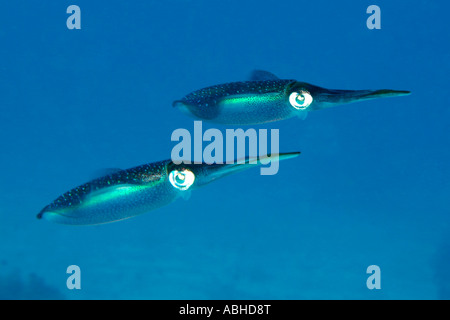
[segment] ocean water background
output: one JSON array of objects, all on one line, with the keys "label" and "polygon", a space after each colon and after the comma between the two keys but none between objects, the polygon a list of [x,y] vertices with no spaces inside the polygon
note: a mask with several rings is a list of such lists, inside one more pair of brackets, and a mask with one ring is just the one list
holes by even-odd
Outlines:
[{"label": "ocean water background", "polygon": [[[450,5],[442,1],[215,1],[193,0],[129,2],[119,1],[95,2],[78,0],[74,2],[41,1],[5,2],[0,7],[0,146],[0,299],[450,299],[450,169],[450,138],[448,84],[450,69],[448,13]],[[282,78],[292,78],[329,88],[344,89],[411,89],[412,96],[369,101],[311,113],[306,120],[295,119],[254,127],[280,129],[280,151],[302,151],[301,157],[280,163],[278,175],[262,177],[256,169],[229,176],[194,192],[188,202],[182,199],[153,212],[118,223],[88,227],[63,226],[35,219],[38,211],[62,193],[92,178],[99,169],[115,167],[126,168],[171,157],[171,132],[178,128],[193,129],[193,120],[171,107],[171,102],[196,89],[215,84],[246,79],[253,68],[269,70]],[[82,290],[66,289],[66,268],[73,263],[81,268]],[[66,29],[67,7],[73,3],[81,7],[81,30]],[[381,30],[366,29],[367,9],[372,3],[381,7]],[[366,268],[375,264],[381,267],[381,290],[368,290]],[[204,128],[237,128],[203,123]]]}]

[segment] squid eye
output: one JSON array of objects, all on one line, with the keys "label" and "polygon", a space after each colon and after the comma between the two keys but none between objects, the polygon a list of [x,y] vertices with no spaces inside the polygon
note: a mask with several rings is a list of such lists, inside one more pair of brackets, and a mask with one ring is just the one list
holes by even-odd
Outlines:
[{"label": "squid eye", "polygon": [[176,188],[183,191],[188,189],[193,184],[195,180],[195,176],[194,173],[189,170],[185,169],[181,171],[174,170],[169,173],[169,180],[172,185]]},{"label": "squid eye", "polygon": [[309,92],[307,91],[303,91],[303,90],[299,92],[292,92],[289,97],[289,101],[291,105],[295,108],[300,110],[304,110],[308,108],[311,104],[313,102],[313,98]]}]

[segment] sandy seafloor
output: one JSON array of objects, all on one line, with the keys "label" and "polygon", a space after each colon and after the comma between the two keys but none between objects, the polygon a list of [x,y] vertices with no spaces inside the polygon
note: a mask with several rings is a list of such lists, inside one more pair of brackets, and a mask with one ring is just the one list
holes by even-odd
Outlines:
[{"label": "sandy seafloor", "polygon": [[[382,30],[367,30],[365,9],[372,3],[357,1],[173,1],[139,3],[75,1],[82,11],[82,30],[68,30],[65,25],[67,4],[23,2],[5,4],[0,11],[0,125],[2,129],[0,136],[0,299],[450,299],[450,190],[449,179],[450,147],[448,83],[449,73],[448,6],[445,2],[413,1],[377,1],[382,11]],[[312,113],[305,120],[293,119],[254,127],[280,130],[280,151],[302,151],[300,157],[281,163],[278,175],[262,177],[256,169],[230,176],[193,192],[189,200],[180,199],[170,205],[144,215],[118,223],[87,227],[58,225],[35,219],[37,213],[60,194],[90,179],[102,168],[125,168],[169,158],[172,146],[169,135],[177,128],[193,129],[193,120],[170,106],[173,101],[196,89],[215,84],[246,79],[252,69],[267,69],[282,78],[292,78],[329,88],[342,89],[397,89],[413,91],[410,96],[368,101]],[[81,290],[66,289],[66,267],[74,264],[81,267]],[[368,290],[366,267],[377,264],[381,270],[381,290]],[[203,123],[204,129],[233,127]]]}]

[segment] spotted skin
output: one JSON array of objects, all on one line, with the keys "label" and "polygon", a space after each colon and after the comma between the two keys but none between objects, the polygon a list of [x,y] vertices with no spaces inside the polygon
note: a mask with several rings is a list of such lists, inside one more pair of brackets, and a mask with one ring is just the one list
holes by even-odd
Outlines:
[{"label": "spotted skin", "polygon": [[225,124],[230,124],[237,123],[244,124],[263,123],[277,121],[286,116],[289,116],[292,112],[291,108],[286,108],[287,97],[285,93],[290,84],[295,80],[265,80],[263,81],[256,81],[236,82],[213,86],[198,90],[191,93],[180,100],[174,102],[174,106],[179,108],[183,111],[202,119]]},{"label": "spotted skin", "polygon": [[135,185],[137,186],[152,183],[156,183],[164,177],[165,161],[152,164],[147,164],[126,170],[122,170],[107,176],[96,179],[77,187],[67,192],[59,197],[45,208],[51,210],[63,208],[80,205],[86,197],[94,192],[99,191],[106,188],[123,185]]},{"label": "spotted skin", "polygon": [[179,196],[179,191],[173,188],[168,181],[167,177],[170,160],[167,160],[120,171],[104,177],[90,181],[63,194],[42,210],[37,217],[65,224],[97,224],[122,220],[157,208],[173,201]]},{"label": "spotted skin", "polygon": [[[65,193],[41,210],[37,217],[58,223],[72,225],[91,225],[109,223],[133,217],[169,204],[180,197],[187,199],[191,190],[198,188],[227,175],[245,170],[262,164],[262,159],[267,160],[272,157],[264,156],[257,159],[242,159],[233,163],[215,164],[176,163],[170,160],[161,161],[125,170],[121,170],[112,174],[88,182]],[[300,152],[280,153],[275,161],[297,157]],[[178,206],[174,210],[184,210],[183,206]]]},{"label": "spotted skin", "polygon": [[263,70],[254,70],[251,76],[251,81],[228,83],[209,87],[195,91],[174,102],[173,106],[185,113],[196,118],[216,123],[236,125],[248,125],[261,124],[283,120],[295,117],[305,119],[307,114],[311,111],[324,109],[338,105],[346,104],[364,100],[407,95],[410,91],[402,91],[385,89],[379,90],[337,90],[324,88],[307,83],[294,80],[281,80],[271,73]]}]

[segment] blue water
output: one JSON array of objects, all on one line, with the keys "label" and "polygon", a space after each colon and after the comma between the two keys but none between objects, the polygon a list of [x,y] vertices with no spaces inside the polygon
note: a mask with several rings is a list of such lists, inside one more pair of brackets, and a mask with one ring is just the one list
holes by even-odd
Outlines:
[{"label": "blue water", "polygon": [[[437,299],[450,299],[450,147],[448,83],[450,71],[448,12],[450,5],[444,2],[416,1],[228,1],[184,0],[132,2],[117,1],[97,2],[77,0],[73,2],[33,1],[3,3],[0,9],[0,153],[0,299]],[[193,120],[170,106],[172,101],[205,86],[246,79],[253,69],[265,69],[278,75],[334,89],[387,89],[412,90],[411,96],[369,101],[311,113],[306,120],[292,119],[254,128],[280,129],[280,151],[303,151],[300,157],[280,163],[279,174],[264,177],[255,169],[227,177],[194,192],[188,201],[181,199],[161,209],[122,222],[90,227],[63,226],[36,219],[36,213],[62,193],[91,179],[99,169],[124,168],[170,158],[172,131],[178,128],[193,129]],[[73,3],[81,7],[81,30],[66,29],[67,7]],[[376,3],[381,9],[381,30],[368,30],[366,7]],[[81,267],[81,290],[69,290],[66,286],[68,265]],[[368,290],[366,267],[377,264],[381,271],[381,289]],[[204,124],[204,129],[214,127],[223,130],[236,127]]]}]

